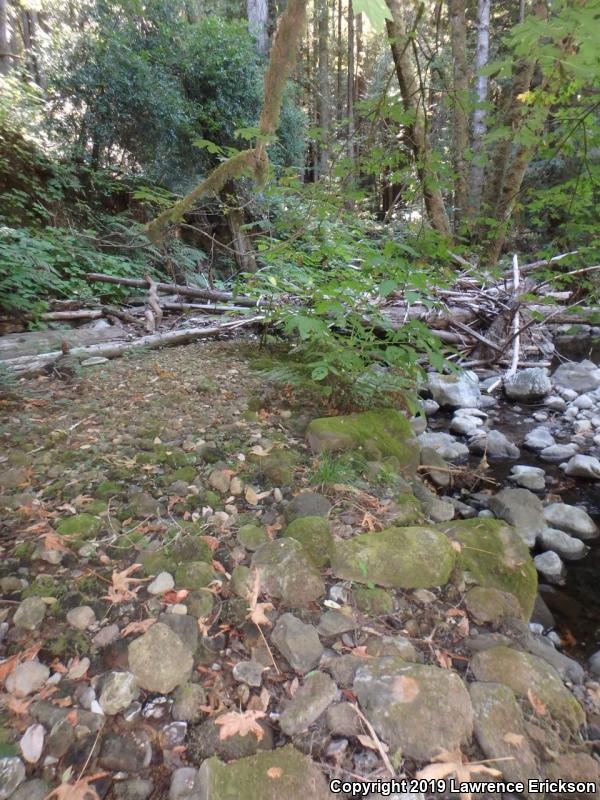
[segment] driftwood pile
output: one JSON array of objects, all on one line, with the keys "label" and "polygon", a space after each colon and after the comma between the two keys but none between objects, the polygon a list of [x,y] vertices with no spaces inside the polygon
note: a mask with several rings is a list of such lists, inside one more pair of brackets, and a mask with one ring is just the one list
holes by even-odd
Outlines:
[{"label": "driftwood pile", "polygon": [[[67,354],[71,359],[114,358],[134,348],[153,349],[181,344],[265,324],[266,314],[261,312],[261,303],[242,295],[206,288],[160,283],[147,276],[146,280],[123,278],[90,272],[86,277],[92,283],[110,283],[145,291],[122,308],[110,304],[83,308],[74,301],[61,304],[59,308],[42,315],[41,319],[50,323],[70,323],[80,326],[72,330],[46,331],[40,334],[13,334],[0,338],[0,365],[20,375],[31,375],[46,371]],[[439,288],[433,292],[429,303],[407,303],[403,295],[392,296],[383,301],[372,300],[396,329],[410,320],[420,320],[435,335],[456,350],[449,357],[464,367],[485,366],[507,368],[511,374],[519,367],[548,366],[554,351],[553,331],[558,324],[586,323],[586,315],[600,313],[599,307],[587,307],[585,316],[575,312],[572,291],[549,291],[549,282],[535,281],[536,270],[551,267],[571,253],[520,266],[515,255],[512,269],[501,280],[486,278],[460,256],[453,257],[462,268],[451,289]],[[561,273],[565,278],[599,270],[600,265]]]}]

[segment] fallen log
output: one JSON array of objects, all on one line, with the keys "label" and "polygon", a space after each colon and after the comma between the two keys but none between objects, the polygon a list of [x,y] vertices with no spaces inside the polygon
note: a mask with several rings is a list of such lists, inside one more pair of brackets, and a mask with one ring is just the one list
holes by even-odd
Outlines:
[{"label": "fallen log", "polygon": [[[211,337],[243,327],[247,327],[261,322],[266,318],[260,315],[249,318],[233,321],[210,327],[183,329],[160,334],[154,334],[140,337],[129,341],[115,340],[104,343],[70,349],[69,356],[82,359],[88,357],[99,356],[107,358],[116,358],[128,351],[139,348],[150,349],[156,349],[184,344],[188,343],[197,339]],[[20,376],[26,376],[35,375],[45,371],[47,367],[60,359],[63,355],[62,350],[31,356],[23,356],[4,360],[0,363]]]},{"label": "fallen log", "polygon": [[[196,287],[182,286],[174,284],[156,283],[157,291],[168,292],[185,296],[196,297],[221,302],[234,301],[239,305],[246,307],[256,307],[256,301],[248,297],[234,295],[233,293]],[[87,273],[84,278],[91,282],[103,282],[132,287],[137,288],[147,289],[148,285],[147,281],[140,279],[123,278],[99,273]]]}]

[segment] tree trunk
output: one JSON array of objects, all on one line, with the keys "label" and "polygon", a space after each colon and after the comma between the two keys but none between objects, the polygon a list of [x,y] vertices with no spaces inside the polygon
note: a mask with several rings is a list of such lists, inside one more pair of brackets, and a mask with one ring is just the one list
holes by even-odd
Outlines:
[{"label": "tree trunk", "polygon": [[12,65],[11,51],[9,41],[8,18],[8,13],[7,0],[0,0],[0,74],[7,75],[11,69]]},{"label": "tree trunk", "polygon": [[484,139],[487,129],[487,112],[485,106],[488,100],[489,79],[486,74],[482,74],[489,61],[490,12],[491,0],[478,0],[478,17],[476,63],[476,106],[473,113],[472,144],[472,157],[470,201],[470,217],[475,217],[480,213],[484,180]]},{"label": "tree trunk", "polygon": [[268,5],[267,0],[247,0],[247,15],[250,31],[255,37],[257,41],[257,49],[261,56],[265,56],[268,51],[268,33],[267,29],[268,21]]},{"label": "tree trunk", "polygon": [[386,20],[388,35],[404,108],[414,114],[414,121],[406,127],[416,164],[428,218],[433,228],[443,235],[451,237],[451,230],[437,176],[430,162],[424,108],[421,95],[421,90],[409,51],[409,40],[405,28],[400,0],[385,0],[393,18]]},{"label": "tree trunk", "polygon": [[354,77],[355,61],[354,46],[355,42],[354,13],[352,0],[348,0],[348,33],[347,52],[348,56],[347,89],[347,153],[349,158],[354,159]]},{"label": "tree trunk", "polygon": [[467,154],[469,143],[468,102],[469,82],[466,47],[467,43],[465,5],[464,0],[450,0],[450,8],[451,38],[453,61],[453,117],[454,121],[453,142],[454,180],[454,229],[458,230],[467,213],[468,201],[468,169]]},{"label": "tree trunk", "polygon": [[343,19],[342,8],[342,0],[337,0],[337,33],[336,52],[337,56],[336,73],[336,110],[337,122],[340,123],[343,117],[343,109],[344,105],[343,94],[343,55],[344,53],[342,35],[342,23]]},{"label": "tree trunk", "polygon": [[235,252],[236,263],[242,272],[255,273],[257,269],[256,261],[251,239],[243,228],[245,223],[244,212],[238,208],[230,208],[227,214],[227,222],[232,239],[231,246]]},{"label": "tree trunk", "polygon": [[316,0],[315,6],[318,18],[318,103],[318,123],[322,133],[320,146],[318,171],[320,176],[326,175],[328,171],[329,157],[330,121],[330,113],[331,103],[329,83],[329,15],[328,0]]},{"label": "tree trunk", "polygon": [[189,24],[195,24],[199,22],[203,13],[203,0],[186,0],[185,4],[186,16]]}]

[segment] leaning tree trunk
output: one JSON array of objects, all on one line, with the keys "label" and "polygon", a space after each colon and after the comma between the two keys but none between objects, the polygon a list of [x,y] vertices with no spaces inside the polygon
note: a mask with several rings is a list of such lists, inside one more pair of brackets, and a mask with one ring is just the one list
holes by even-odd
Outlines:
[{"label": "leaning tree trunk", "polygon": [[437,176],[429,157],[429,149],[422,93],[409,51],[409,39],[405,28],[400,0],[385,0],[393,18],[386,20],[388,35],[402,99],[405,110],[414,114],[414,121],[406,127],[416,164],[428,218],[433,228],[443,235],[450,237],[451,233],[449,221]]},{"label": "leaning tree trunk", "polygon": [[453,60],[453,116],[454,124],[453,139],[454,185],[454,229],[458,230],[467,213],[468,203],[468,158],[469,135],[468,106],[469,80],[467,61],[467,40],[465,6],[465,0],[450,0],[451,39]]},{"label": "leaning tree trunk", "polygon": [[257,41],[257,46],[258,52],[262,55],[266,55],[268,48],[268,5],[267,0],[247,0],[247,14],[250,32],[254,35]]},{"label": "leaning tree trunk", "polygon": [[476,106],[473,113],[472,134],[472,158],[470,200],[470,217],[476,217],[480,212],[484,180],[484,140],[487,130],[487,116],[486,105],[488,97],[489,78],[485,71],[489,58],[490,14],[491,0],[478,0],[478,16],[476,62]]}]

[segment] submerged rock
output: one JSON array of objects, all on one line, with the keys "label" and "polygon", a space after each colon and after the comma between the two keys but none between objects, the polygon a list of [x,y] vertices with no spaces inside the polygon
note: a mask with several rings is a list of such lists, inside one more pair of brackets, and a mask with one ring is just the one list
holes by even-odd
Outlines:
[{"label": "submerged rock", "polygon": [[527,433],[524,440],[524,446],[531,450],[540,451],[555,445],[556,443],[554,438],[547,427],[543,426],[538,426]]},{"label": "submerged rock", "polygon": [[409,527],[405,528],[390,528],[381,532],[357,535],[349,540],[335,542],[332,560],[332,571],[336,577],[366,584],[373,583],[383,587],[398,588],[427,588],[446,584],[453,568],[456,554],[447,538],[440,532],[430,527]]},{"label": "submerged rock", "polygon": [[463,682],[456,673],[436,667],[408,663],[398,657],[374,658],[363,664],[357,671],[353,687],[364,713],[377,732],[392,749],[401,751],[403,756],[420,761],[429,761],[442,749],[454,752],[469,741],[472,733],[473,717],[470,698]]},{"label": "submerged rock", "polygon": [[401,413],[392,409],[381,409],[376,411],[313,420],[309,425],[307,431],[307,438],[312,450],[317,453],[326,451],[335,452],[353,450],[362,450],[377,458],[393,456],[398,461],[397,468],[399,473],[406,477],[413,477],[420,461],[414,433],[408,419]]}]

